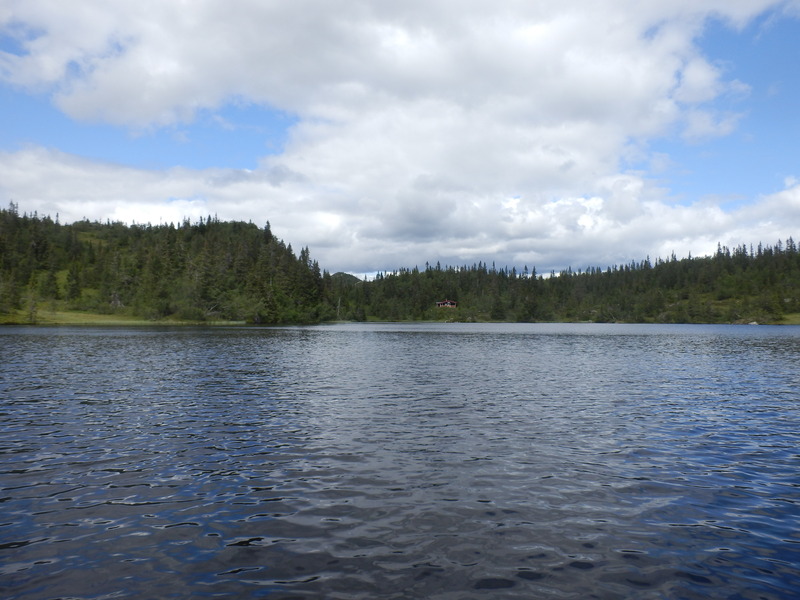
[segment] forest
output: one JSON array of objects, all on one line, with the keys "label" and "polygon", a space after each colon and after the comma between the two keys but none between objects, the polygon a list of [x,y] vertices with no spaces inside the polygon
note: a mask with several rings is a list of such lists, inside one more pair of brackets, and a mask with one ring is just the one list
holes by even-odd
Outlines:
[{"label": "forest", "polygon": [[[729,248],[719,245],[714,256],[678,258],[674,256],[610,266],[591,266],[541,274],[526,266],[521,270],[482,263],[458,266],[427,265],[380,273],[369,282],[344,273],[331,274],[312,259],[306,246],[296,255],[291,246],[273,235],[269,221],[262,227],[252,223],[219,221],[216,217],[159,225],[80,221],[65,225],[47,215],[21,213],[14,202],[0,212],[0,323],[58,323],[57,315],[84,313],[155,322],[286,324],[376,320],[635,322],[672,323],[795,323],[800,313],[800,253],[792,238],[769,245]],[[447,299],[456,306],[436,306]]]}]

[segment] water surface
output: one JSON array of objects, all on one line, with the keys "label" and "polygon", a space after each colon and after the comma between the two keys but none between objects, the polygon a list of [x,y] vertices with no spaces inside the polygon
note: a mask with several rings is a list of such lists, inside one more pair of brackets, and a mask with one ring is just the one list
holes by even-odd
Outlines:
[{"label": "water surface", "polygon": [[236,597],[305,598],[795,598],[800,581],[800,328],[733,326],[379,324],[284,328],[1,328],[0,337],[0,588],[5,598]]}]

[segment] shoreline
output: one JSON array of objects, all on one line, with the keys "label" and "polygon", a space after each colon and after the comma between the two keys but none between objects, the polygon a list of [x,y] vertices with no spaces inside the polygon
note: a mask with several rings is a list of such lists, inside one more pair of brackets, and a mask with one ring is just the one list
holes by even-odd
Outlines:
[{"label": "shoreline", "polygon": [[[42,311],[37,313],[35,320],[31,321],[19,310],[13,314],[0,315],[0,326],[82,326],[137,327],[159,326],[164,327],[210,327],[259,326],[300,325],[304,323],[272,323],[256,324],[245,321],[217,320],[201,321],[162,319],[148,319],[136,316],[95,313],[79,311]],[[725,323],[706,322],[686,323],[690,324],[771,325],[800,325],[800,313],[786,314],[780,321],[768,322],[753,322],[741,321]],[[433,322],[461,322],[459,321],[417,320],[413,321],[395,321],[412,323]],[[349,322],[347,321],[324,321],[317,324]],[[559,323],[575,323],[588,321],[552,321]],[[646,322],[640,324],[669,324],[665,322]],[[511,323],[516,321],[469,321],[472,322],[507,322]]]}]

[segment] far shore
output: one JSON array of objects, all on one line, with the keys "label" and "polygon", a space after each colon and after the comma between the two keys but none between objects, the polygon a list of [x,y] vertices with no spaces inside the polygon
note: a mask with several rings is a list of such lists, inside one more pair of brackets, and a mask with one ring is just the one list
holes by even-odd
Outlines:
[{"label": "far shore", "polygon": [[[0,314],[0,325],[35,326],[171,326],[179,327],[184,326],[206,327],[254,325],[245,321],[213,320],[200,321],[169,319],[148,319],[137,316],[118,314],[105,314],[79,311],[45,310],[38,311],[34,317],[20,310],[9,314]],[[800,325],[800,313],[786,314],[781,320],[767,323],[754,323],[769,325]],[[733,324],[754,324],[751,322],[738,322]],[[411,322],[424,322],[422,321],[407,321]],[[483,322],[493,322],[488,320]]]}]

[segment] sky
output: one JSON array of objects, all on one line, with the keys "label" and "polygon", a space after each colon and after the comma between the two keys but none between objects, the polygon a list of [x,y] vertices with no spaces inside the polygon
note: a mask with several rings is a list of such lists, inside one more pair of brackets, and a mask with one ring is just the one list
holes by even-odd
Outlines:
[{"label": "sky", "polygon": [[70,222],[82,219],[158,225],[211,216],[265,225],[296,250],[306,246],[323,269],[360,275],[430,264],[461,266],[482,262],[544,273],[650,259],[712,254],[719,244],[731,247],[800,238],[800,0],[456,0],[116,0],[0,0],[0,204]]}]

